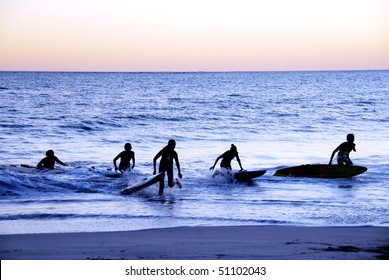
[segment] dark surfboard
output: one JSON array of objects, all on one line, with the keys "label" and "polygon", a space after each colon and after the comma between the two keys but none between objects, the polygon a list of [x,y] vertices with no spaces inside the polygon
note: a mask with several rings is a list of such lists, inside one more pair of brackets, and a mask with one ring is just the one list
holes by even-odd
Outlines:
[{"label": "dark surfboard", "polygon": [[329,164],[312,164],[314,165],[306,164],[308,165],[303,165],[291,167],[280,169],[275,172],[274,176],[282,176],[299,177],[322,178],[347,178],[355,176],[364,173],[367,169],[366,167],[358,166],[352,165],[354,166],[327,165]]},{"label": "dark surfboard", "polygon": [[257,170],[255,171],[248,171],[234,172],[233,174],[234,178],[238,181],[248,181],[261,176],[265,174],[266,172],[266,170]]}]

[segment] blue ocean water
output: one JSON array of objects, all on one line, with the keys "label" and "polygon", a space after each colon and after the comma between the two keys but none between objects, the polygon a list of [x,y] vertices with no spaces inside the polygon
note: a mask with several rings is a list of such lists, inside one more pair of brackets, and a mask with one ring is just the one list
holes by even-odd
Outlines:
[{"label": "blue ocean water", "polygon": [[[183,226],[216,225],[389,226],[389,71],[328,71],[318,72],[141,73],[71,73],[49,72],[0,72],[0,165],[25,163],[35,166],[48,149],[53,149],[58,157],[69,165],[65,173],[40,175],[0,170],[0,234],[15,233],[107,231]],[[368,172],[350,179],[327,179],[285,178],[272,176],[277,168],[310,163],[328,163],[332,151],[345,140],[348,133],[354,133],[357,152],[352,152],[351,157],[355,164],[368,167]],[[130,196],[121,195],[120,190],[130,184],[134,184],[153,172],[152,161],[155,154],[166,145],[169,139],[175,139],[183,176],[183,189],[174,188],[166,190],[164,196],[158,196],[156,185]],[[248,183],[232,183],[220,178],[213,178],[209,168],[218,156],[227,150],[233,142],[237,146],[243,167],[248,170],[267,169],[267,174]],[[130,175],[119,178],[104,177],[104,169],[113,166],[112,159],[121,151],[125,142],[131,142],[136,156],[136,166]],[[87,166],[96,166],[96,171],[90,171]],[[237,161],[232,161],[233,168],[238,169]]]}]

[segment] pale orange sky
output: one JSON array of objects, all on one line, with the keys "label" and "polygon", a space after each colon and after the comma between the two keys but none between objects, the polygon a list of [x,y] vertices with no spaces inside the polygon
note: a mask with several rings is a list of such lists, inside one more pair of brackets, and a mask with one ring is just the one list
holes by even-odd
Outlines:
[{"label": "pale orange sky", "polygon": [[389,69],[389,0],[209,0],[0,0],[0,70],[73,71],[262,71],[295,70],[342,70]]}]

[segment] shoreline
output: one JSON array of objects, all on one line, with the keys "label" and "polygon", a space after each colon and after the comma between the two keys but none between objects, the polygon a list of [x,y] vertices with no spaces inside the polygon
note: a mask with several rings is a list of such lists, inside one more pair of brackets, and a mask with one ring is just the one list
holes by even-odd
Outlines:
[{"label": "shoreline", "polygon": [[18,234],[0,235],[0,260],[7,260],[161,260],[175,259],[188,260],[323,260],[389,260],[389,227],[311,227],[289,226],[202,226],[200,227],[183,227],[111,232]]}]

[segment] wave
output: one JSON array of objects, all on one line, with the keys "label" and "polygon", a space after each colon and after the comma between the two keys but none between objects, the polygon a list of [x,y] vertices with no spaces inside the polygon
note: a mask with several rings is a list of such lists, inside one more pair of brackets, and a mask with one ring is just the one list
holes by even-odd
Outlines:
[{"label": "wave", "polygon": [[[111,179],[100,174],[94,174],[93,172],[85,171],[79,172],[81,171],[68,172],[65,174],[49,174],[45,175],[31,174],[25,174],[16,172],[0,171],[0,196],[39,196],[43,193],[84,193],[88,194],[99,193],[109,193],[118,192],[120,185],[116,187],[111,185],[113,184]],[[116,181],[119,184],[124,182],[119,180]]]},{"label": "wave", "polygon": [[28,124],[8,124],[4,123],[0,125],[0,127],[10,129],[20,129],[31,128],[35,126]]},{"label": "wave", "polygon": [[[34,214],[6,215],[0,215],[0,221],[31,221],[38,220],[42,222],[42,220],[60,220],[64,221],[67,219],[71,220],[76,219],[80,220],[85,219],[112,220],[120,221],[125,219],[130,224],[139,220],[145,221],[150,220],[150,221],[157,220],[163,221],[164,220],[171,220],[171,218],[164,216],[120,214],[111,215],[97,214],[78,214],[56,213],[38,213]],[[180,226],[194,224],[221,224],[244,225],[285,225],[294,224],[292,221],[268,219],[254,219],[250,218],[246,219],[229,218],[217,217],[175,217],[175,222],[176,226]]]}]

